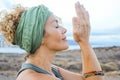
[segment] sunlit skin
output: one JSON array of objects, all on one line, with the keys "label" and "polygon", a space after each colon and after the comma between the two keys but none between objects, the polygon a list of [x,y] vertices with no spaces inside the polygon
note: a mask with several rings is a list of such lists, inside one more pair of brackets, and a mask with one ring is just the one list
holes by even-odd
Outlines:
[{"label": "sunlit skin", "polygon": [[43,38],[44,44],[46,46],[50,49],[56,51],[54,50],[58,51],[67,49],[68,47],[66,36],[65,34],[67,30],[62,26],[60,25],[55,15],[51,15],[47,21],[45,27],[45,34]]},{"label": "sunlit skin", "polygon": [[42,40],[42,44],[40,46],[36,51],[34,55],[32,55],[28,58],[27,59],[25,63],[30,63],[36,65],[38,67],[42,68],[42,69],[47,71],[52,74],[52,76],[50,75],[39,73],[38,73],[34,71],[29,69],[25,70],[18,76],[17,80],[57,80],[57,79],[51,70],[51,67],[53,67],[57,69],[60,73],[62,76],[64,80],[103,80],[103,77],[99,76],[95,76],[91,77],[85,79],[82,75],[83,74],[89,72],[94,71],[98,71],[102,70],[99,63],[94,51],[93,50],[89,42],[90,30],[89,16],[88,13],[84,8],[78,1],[75,5],[75,6],[77,17],[73,17],[72,21],[73,23],[73,36],[75,41],[77,42],[81,49],[82,53],[82,59],[83,67],[82,74],[76,73],[72,72],[69,71],[59,67],[51,64],[57,51],[59,51],[64,50],[68,48],[68,46],[65,34],[67,30],[58,24],[58,22],[55,16],[53,15],[50,16],[47,21],[45,25],[45,32],[44,36]]}]

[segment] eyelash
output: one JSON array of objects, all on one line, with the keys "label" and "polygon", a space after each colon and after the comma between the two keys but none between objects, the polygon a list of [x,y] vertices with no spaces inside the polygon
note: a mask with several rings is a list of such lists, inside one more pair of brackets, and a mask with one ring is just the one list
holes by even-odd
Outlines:
[{"label": "eyelash", "polygon": [[56,28],[59,28],[59,26],[56,26]]}]

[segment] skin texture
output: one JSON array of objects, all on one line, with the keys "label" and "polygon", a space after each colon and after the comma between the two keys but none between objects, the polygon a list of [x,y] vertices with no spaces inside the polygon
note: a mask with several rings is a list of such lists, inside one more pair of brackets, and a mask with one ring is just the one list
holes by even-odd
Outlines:
[{"label": "skin texture", "polygon": [[81,75],[88,72],[94,71],[98,71],[102,70],[99,63],[94,51],[91,46],[89,42],[90,28],[89,17],[88,13],[84,8],[78,1],[75,5],[75,6],[77,17],[73,17],[72,21],[73,23],[73,35],[74,39],[78,44],[81,48],[82,53],[83,70],[82,74],[74,73],[51,64],[53,59],[54,59],[55,53],[58,51],[64,50],[68,48],[68,44],[67,43],[65,34],[67,30],[58,24],[54,15],[51,15],[47,21],[45,27],[45,34],[42,40],[42,43],[35,53],[36,54],[32,55],[28,58],[27,59],[25,63],[30,63],[36,65],[38,67],[42,68],[42,69],[47,71],[53,75],[51,76],[52,75],[41,74],[43,73],[38,73],[34,71],[29,69],[25,70],[18,76],[17,80],[57,80],[57,79],[51,70],[51,67],[53,67],[57,69],[60,73],[64,79],[65,80],[103,80],[103,77],[101,76],[96,76],[90,77],[86,79]]},{"label": "skin texture", "polygon": [[65,28],[60,25],[59,24],[58,20],[57,20],[55,15],[51,15],[47,21],[45,26],[45,30],[46,34],[44,36],[43,41],[45,42],[43,42],[45,46],[46,46],[50,49],[56,51],[58,51],[63,50],[68,48],[68,46],[65,34],[67,30]]}]

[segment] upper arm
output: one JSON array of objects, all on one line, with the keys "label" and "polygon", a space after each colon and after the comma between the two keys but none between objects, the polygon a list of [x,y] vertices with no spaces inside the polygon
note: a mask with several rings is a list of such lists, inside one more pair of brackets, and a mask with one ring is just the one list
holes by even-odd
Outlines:
[{"label": "upper arm", "polygon": [[81,74],[72,72],[59,67],[56,67],[57,69],[60,73],[64,80],[84,80],[83,76]]}]

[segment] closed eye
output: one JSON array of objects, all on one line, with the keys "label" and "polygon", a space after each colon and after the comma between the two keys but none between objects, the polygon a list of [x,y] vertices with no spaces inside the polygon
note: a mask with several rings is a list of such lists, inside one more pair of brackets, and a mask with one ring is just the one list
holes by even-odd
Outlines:
[{"label": "closed eye", "polygon": [[59,28],[59,26],[56,26],[56,28]]}]

